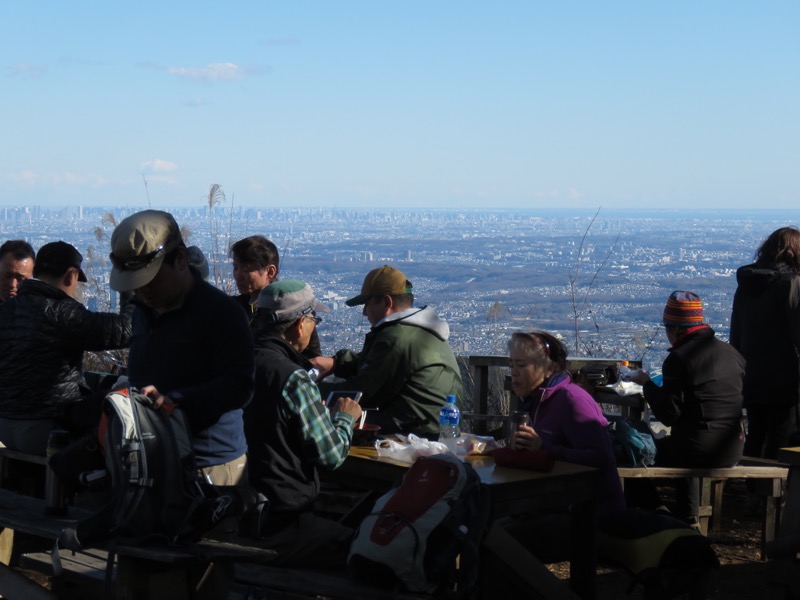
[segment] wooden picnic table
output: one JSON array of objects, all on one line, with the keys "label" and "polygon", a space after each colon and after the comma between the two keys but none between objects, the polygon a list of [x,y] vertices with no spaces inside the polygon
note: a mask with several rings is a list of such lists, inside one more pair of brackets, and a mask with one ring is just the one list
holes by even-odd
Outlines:
[{"label": "wooden picnic table", "polygon": [[[596,559],[596,503],[597,469],[557,460],[551,473],[497,466],[492,456],[469,456],[464,459],[475,468],[483,485],[487,486],[491,501],[491,521],[532,511],[561,508],[571,505],[575,508],[570,512],[570,587],[581,599],[595,599]],[[380,456],[375,448],[353,446],[344,464],[334,472],[336,481],[348,487],[382,492],[390,488],[408,470],[408,465]],[[510,536],[490,527],[492,539],[509,541]],[[541,564],[530,555],[530,561],[517,561],[524,568]],[[527,552],[518,547],[514,553]]]}]

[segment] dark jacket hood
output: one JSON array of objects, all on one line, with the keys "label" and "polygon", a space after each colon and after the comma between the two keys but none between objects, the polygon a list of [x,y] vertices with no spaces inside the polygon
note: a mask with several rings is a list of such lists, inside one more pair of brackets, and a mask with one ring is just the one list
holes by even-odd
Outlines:
[{"label": "dark jacket hood", "polygon": [[768,289],[771,285],[796,275],[794,271],[782,263],[760,263],[759,262],[740,267],[737,271],[737,282],[740,290],[750,295],[759,295]]}]

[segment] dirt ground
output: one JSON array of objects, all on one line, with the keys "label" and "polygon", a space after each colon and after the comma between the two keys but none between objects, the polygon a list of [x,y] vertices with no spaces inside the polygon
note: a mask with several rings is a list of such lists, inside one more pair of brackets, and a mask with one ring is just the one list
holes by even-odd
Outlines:
[{"label": "dirt ground", "polygon": [[[776,600],[785,598],[785,590],[773,582],[776,578],[775,564],[760,560],[760,540],[763,517],[748,512],[748,499],[744,481],[735,480],[726,483],[723,504],[722,527],[720,531],[710,533],[709,537],[721,565],[720,569],[712,572],[707,598],[723,600]],[[625,571],[601,565],[598,570],[597,585],[597,600],[639,600],[644,598],[643,588],[637,585],[628,593],[633,580]],[[550,565],[551,570],[563,579],[568,578],[568,563]],[[800,568],[795,575],[800,580]]]}]

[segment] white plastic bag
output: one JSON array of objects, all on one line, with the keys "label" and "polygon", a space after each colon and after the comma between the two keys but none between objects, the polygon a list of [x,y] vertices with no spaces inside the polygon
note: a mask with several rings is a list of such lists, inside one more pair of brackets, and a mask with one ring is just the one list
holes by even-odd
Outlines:
[{"label": "white plastic bag", "polygon": [[384,439],[376,441],[375,446],[379,456],[390,458],[394,460],[408,464],[412,464],[421,456],[427,456],[435,454],[442,454],[451,453],[446,445],[442,443],[421,438],[413,434],[406,436],[398,435],[398,439],[406,441],[397,441]]},{"label": "white plastic bag", "polygon": [[618,395],[623,396],[642,394],[643,390],[642,386],[631,381],[626,381],[620,380],[610,386]]}]

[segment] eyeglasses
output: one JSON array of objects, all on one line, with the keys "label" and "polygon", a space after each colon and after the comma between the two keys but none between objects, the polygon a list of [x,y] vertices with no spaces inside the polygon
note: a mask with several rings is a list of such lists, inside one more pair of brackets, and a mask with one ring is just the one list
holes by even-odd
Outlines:
[{"label": "eyeglasses", "polygon": [[315,325],[319,325],[322,321],[322,318],[313,313],[308,315],[304,315],[305,318],[314,321]]},{"label": "eyeglasses", "polygon": [[317,316],[315,311],[313,307],[310,306],[303,310],[301,314],[301,318],[309,319],[314,321],[317,326],[322,322],[322,318]]},{"label": "eyeglasses", "polygon": [[149,265],[155,260],[166,253],[166,248],[171,242],[171,240],[166,243],[161,245],[155,250],[147,254],[125,258],[118,257],[112,252],[110,255],[110,259],[114,267],[121,271],[137,271]]}]

